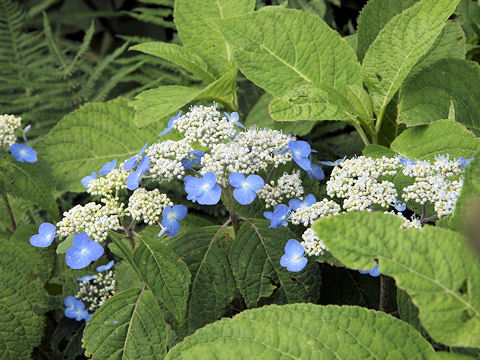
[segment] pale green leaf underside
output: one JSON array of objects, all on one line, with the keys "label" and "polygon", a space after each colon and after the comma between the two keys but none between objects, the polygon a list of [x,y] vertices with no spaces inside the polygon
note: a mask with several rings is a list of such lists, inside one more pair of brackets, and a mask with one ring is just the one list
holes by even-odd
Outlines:
[{"label": "pale green leaf underside", "polygon": [[443,59],[423,69],[402,86],[400,93],[398,109],[399,113],[397,121],[412,126],[424,124],[440,119],[448,117],[452,101],[455,114],[455,120],[471,128],[480,129],[480,119],[478,115],[480,111],[479,101],[480,97],[480,66],[474,62],[457,59]]},{"label": "pale green leaf underside", "polygon": [[414,304],[418,307],[420,320],[424,328],[435,341],[451,346],[480,347],[480,339],[476,334],[480,333],[480,264],[464,243],[465,239],[459,234],[445,229],[426,225],[422,230],[412,229],[401,230],[402,219],[394,215],[375,212],[353,212],[317,220],[313,228],[334,256],[351,269],[365,269],[371,267],[372,258],[378,259],[380,272],[393,277],[398,287],[406,291],[412,298]]},{"label": "pale green leaf underside", "polygon": [[363,79],[369,90],[376,115],[381,114],[413,67],[418,61],[429,49],[444,27],[445,22],[452,13],[460,0],[423,0],[392,18],[380,32],[366,53],[362,66]]},{"label": "pale green leaf underside", "polygon": [[198,360],[217,359],[297,359],[356,359],[429,359],[434,354],[434,350],[426,340],[409,325],[384,313],[353,306],[338,307],[333,305],[323,306],[308,304],[293,304],[282,306],[266,306],[258,309],[246,310],[232,319],[227,319],[208,325],[185,339],[170,351],[166,359]]},{"label": "pale green leaf underside", "polygon": [[92,356],[92,360],[121,359],[163,359],[166,352],[166,324],[161,309],[150,290],[130,289],[121,292],[110,298],[99,308],[89,320],[84,331],[83,345],[86,350],[85,355]]},{"label": "pale green leaf underside", "polygon": [[276,8],[256,12],[243,17],[234,18],[224,21],[217,21],[216,24],[227,40],[232,46],[235,61],[243,73],[256,84],[275,96],[280,96],[289,89],[307,83],[322,83],[334,88],[347,84],[361,85],[360,67],[353,50],[339,34],[333,30],[320,18],[312,14],[295,10]]},{"label": "pale green leaf underside", "polygon": [[438,120],[428,125],[410,128],[406,130],[395,139],[391,145],[391,149],[413,159],[428,160],[434,160],[435,155],[445,155],[449,154],[452,158],[457,158],[461,156],[465,158],[471,158],[480,148],[480,143],[478,138],[461,124],[450,120]]}]

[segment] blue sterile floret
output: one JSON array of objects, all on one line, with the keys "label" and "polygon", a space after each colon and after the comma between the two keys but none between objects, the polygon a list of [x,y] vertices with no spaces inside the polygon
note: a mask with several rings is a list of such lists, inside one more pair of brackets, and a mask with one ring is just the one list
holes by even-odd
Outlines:
[{"label": "blue sterile floret", "polygon": [[22,136],[25,142],[27,142],[27,139],[26,134],[31,130],[31,126],[30,124],[28,125],[24,128]]},{"label": "blue sterile floret", "polygon": [[32,163],[37,161],[37,155],[36,151],[31,148],[23,144],[15,143],[10,146],[10,151],[15,159],[20,162],[25,162]]},{"label": "blue sterile floret", "polygon": [[406,165],[411,166],[415,165],[414,159],[413,161],[411,158],[401,158],[399,159],[401,164],[405,166]]},{"label": "blue sterile floret", "polygon": [[285,254],[281,257],[280,262],[281,266],[286,267],[288,271],[297,272],[302,270],[306,265],[308,261],[304,256],[305,251],[302,245],[298,241],[294,239],[290,239],[285,246],[284,251],[285,249]]},{"label": "blue sterile floret", "polygon": [[167,128],[160,133],[159,136],[165,135],[166,134],[170,132],[173,128],[174,122],[181,117],[182,111],[179,111],[179,113],[177,115],[170,118],[167,125]]},{"label": "blue sterile floret", "polygon": [[84,268],[89,265],[92,261],[96,261],[103,255],[104,251],[103,247],[95,241],[90,240],[87,234],[83,232],[78,232],[74,237],[72,241],[72,247],[67,250],[66,255],[66,261],[67,265],[73,269],[80,269]]},{"label": "blue sterile floret", "polygon": [[84,276],[76,279],[81,282],[85,281],[89,281],[95,279],[96,275],[86,275]]},{"label": "blue sterile floret", "polygon": [[289,207],[283,204],[279,204],[275,207],[273,212],[264,212],[264,217],[271,221],[269,228],[277,228],[281,226],[287,226],[287,221],[288,215],[290,211]]},{"label": "blue sterile floret", "polygon": [[114,260],[111,260],[110,262],[105,265],[102,265],[96,268],[97,271],[100,272],[107,271],[111,269],[114,264]]},{"label": "blue sterile floret", "polygon": [[229,114],[226,112],[224,112],[224,113],[229,120],[235,124],[233,125],[235,125],[242,128],[242,129],[246,129],[245,125],[239,122],[239,115],[237,112],[233,112],[230,114]]},{"label": "blue sterile floret", "polygon": [[395,209],[398,211],[403,212],[406,208],[406,204],[401,201],[397,200],[394,205]]},{"label": "blue sterile floret", "polygon": [[34,235],[30,237],[30,243],[32,246],[39,247],[49,247],[55,237],[56,233],[56,228],[53,224],[47,223],[42,223],[39,227],[38,234]]},{"label": "blue sterile floret", "polygon": [[313,163],[311,165],[311,169],[306,172],[311,180],[314,177],[319,180],[323,180],[325,178],[325,174],[322,168],[319,166]]},{"label": "blue sterile floret", "polygon": [[333,161],[319,161],[320,164],[328,166],[335,166],[339,165],[345,161],[346,157],[345,155],[343,158],[339,159],[336,160],[332,162]]},{"label": "blue sterile floret", "polygon": [[221,190],[220,186],[216,182],[216,175],[212,172],[206,172],[202,178],[197,178],[190,176],[184,177],[185,189],[187,193],[187,199],[193,202],[197,202],[202,205],[213,205],[217,204],[220,199],[221,195]]},{"label": "blue sterile floret", "polygon": [[81,180],[81,182],[84,187],[84,188],[88,188],[89,182],[95,179],[97,179],[97,174],[96,172],[92,172],[91,175],[83,177]]},{"label": "blue sterile floret", "polygon": [[140,152],[130,158],[126,160],[124,164],[123,169],[129,171],[133,169],[134,169],[138,162],[138,160],[143,154],[148,144],[149,143],[145,143]]},{"label": "blue sterile floret", "polygon": [[106,176],[107,175],[116,168],[117,163],[117,159],[114,159],[114,160],[103,165],[102,167],[98,173],[98,175]]},{"label": "blue sterile floret", "polygon": [[377,277],[381,274],[379,271],[379,266],[376,262],[372,269],[368,270],[357,270],[362,274],[368,274],[373,277]]},{"label": "blue sterile floret", "polygon": [[194,166],[200,166],[202,157],[205,155],[205,152],[198,150],[193,150],[188,153],[189,157],[182,159],[181,162],[185,170],[187,170],[193,167]]},{"label": "blue sterile floret", "polygon": [[91,315],[89,314],[87,310],[85,310],[85,304],[81,301],[72,296],[67,296],[64,301],[66,308],[64,313],[67,318],[71,318],[76,320],[79,321],[83,320],[88,321]]},{"label": "blue sterile floret", "polygon": [[474,159],[473,157],[466,159],[462,157],[459,157],[458,159],[459,165],[463,168],[465,168],[469,162],[470,162]]},{"label": "blue sterile floret", "polygon": [[290,141],[288,145],[294,161],[304,170],[309,171],[312,169],[312,165],[310,157],[312,151],[310,146],[307,142],[303,141]]},{"label": "blue sterile floret", "polygon": [[259,190],[265,185],[264,180],[260,176],[256,175],[249,175],[246,179],[244,174],[238,173],[232,173],[229,177],[229,183],[235,188],[233,193],[234,198],[242,205],[247,205],[252,203],[255,199]]},{"label": "blue sterile floret", "polygon": [[126,183],[128,189],[130,190],[134,190],[139,186],[141,179],[141,177],[145,174],[148,169],[150,165],[150,160],[148,156],[144,156],[140,162],[136,170],[128,175]]},{"label": "blue sterile floret", "polygon": [[315,196],[312,194],[308,194],[305,198],[305,200],[293,199],[292,198],[289,202],[289,211],[295,211],[301,206],[305,206],[309,207],[311,206],[317,202]]},{"label": "blue sterile floret", "polygon": [[187,213],[187,207],[183,205],[175,205],[173,206],[166,206],[163,211],[163,217],[161,223],[162,227],[163,227],[162,231],[157,235],[160,236],[164,233],[168,236],[172,236],[172,237],[177,235],[180,229],[180,221],[184,219]]}]

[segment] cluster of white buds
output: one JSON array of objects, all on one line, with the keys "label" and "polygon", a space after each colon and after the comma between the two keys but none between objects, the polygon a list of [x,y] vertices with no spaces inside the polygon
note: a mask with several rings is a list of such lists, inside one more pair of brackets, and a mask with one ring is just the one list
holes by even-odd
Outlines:
[{"label": "cluster of white buds", "polygon": [[152,178],[158,181],[171,181],[177,178],[180,179],[184,176],[185,170],[182,164],[181,160],[189,156],[189,152],[193,150],[188,140],[183,139],[179,141],[175,141],[169,140],[157,143],[154,144],[147,149],[147,154],[150,160],[149,174],[151,174]]},{"label": "cluster of white buds", "polygon": [[313,222],[319,218],[328,216],[333,215],[337,215],[341,212],[341,208],[338,204],[331,200],[325,198],[318,202],[317,202],[310,206],[303,204],[295,211],[291,212],[289,216],[290,221],[295,225],[302,224],[305,226],[309,226],[309,224],[313,224]]},{"label": "cluster of white buds", "polygon": [[16,142],[16,137],[14,133],[17,129],[21,127],[21,118],[13,115],[3,114],[5,115],[0,115],[0,148],[8,148]]},{"label": "cluster of white buds", "polygon": [[401,224],[401,229],[405,229],[412,228],[419,229],[419,230],[423,228],[423,225],[420,218],[418,218],[414,213],[411,217],[411,219],[406,218],[403,214],[402,212],[396,212],[392,210],[393,211],[386,211],[383,213],[388,214],[395,215],[399,217],[404,221],[402,225]]},{"label": "cluster of white buds", "polygon": [[222,142],[234,136],[235,134],[235,126],[234,122],[221,114],[217,109],[217,105],[215,102],[213,106],[207,107],[203,106],[203,105],[191,107],[189,112],[174,121],[173,126],[175,128],[184,135],[186,140],[190,143],[198,142],[203,146],[208,147]]},{"label": "cluster of white buds", "polygon": [[172,206],[173,202],[164,194],[157,189],[149,191],[143,188],[137,188],[130,197],[129,200],[128,210],[134,220],[138,221],[142,220],[146,223],[150,225],[158,223],[163,210],[167,206]]},{"label": "cluster of white buds", "polygon": [[107,299],[113,296],[117,293],[117,286],[113,270],[103,272],[100,272],[92,276],[92,279],[88,279],[84,280],[79,283],[80,288],[75,297],[76,298],[84,303],[89,313],[93,313],[97,309],[104,304]]},{"label": "cluster of white buds", "polygon": [[63,214],[64,218],[56,224],[58,235],[64,237],[81,232],[85,232],[91,240],[98,242],[104,241],[108,236],[108,230],[117,230],[121,228],[117,214],[111,214],[108,208],[94,202],[90,202],[83,206],[77,205]]},{"label": "cluster of white buds", "polygon": [[255,173],[265,168],[261,162],[256,162],[252,159],[250,151],[247,147],[240,146],[234,142],[230,142],[213,145],[210,153],[206,153],[202,158],[201,163],[202,167],[200,171],[203,175],[207,172],[214,172],[218,178],[224,181],[228,178],[229,174],[236,172],[245,174],[246,173],[250,174]]},{"label": "cluster of white buds", "polygon": [[288,199],[295,198],[302,199],[304,193],[304,189],[302,185],[302,181],[300,177],[300,170],[292,171],[292,174],[285,173],[277,180],[277,184],[275,186],[275,181],[271,180],[270,184],[266,184],[263,188],[258,191],[258,196],[265,201],[267,208],[274,207],[279,204]]},{"label": "cluster of white buds", "polygon": [[100,176],[96,179],[92,179],[88,184],[87,192],[93,195],[98,195],[108,197],[115,193],[119,190],[127,188],[126,183],[127,178],[130,172],[123,169],[124,161],[119,167],[113,170],[105,176]]},{"label": "cluster of white buds", "polygon": [[309,228],[303,233],[302,237],[303,241],[302,240],[301,244],[304,248],[307,255],[312,256],[318,256],[323,254],[327,249],[324,243],[318,237],[314,230]]}]

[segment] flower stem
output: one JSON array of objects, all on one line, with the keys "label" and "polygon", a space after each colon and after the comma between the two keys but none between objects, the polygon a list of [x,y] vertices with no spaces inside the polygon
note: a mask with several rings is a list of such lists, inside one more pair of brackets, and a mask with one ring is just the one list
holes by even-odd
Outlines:
[{"label": "flower stem", "polygon": [[235,201],[233,197],[233,190],[229,187],[224,187],[222,192],[223,196],[224,204],[227,209],[229,213],[229,217],[233,223],[233,227],[235,235],[236,235],[240,227],[239,218],[237,215],[235,211],[235,207],[234,205]]},{"label": "flower stem", "polygon": [[354,127],[357,131],[365,145],[369,145],[370,143],[370,141],[368,139],[366,134],[363,129],[361,125],[359,124],[354,123],[353,125]]},{"label": "flower stem", "polygon": [[388,293],[390,289],[390,282],[391,282],[389,277],[385,275],[380,275],[380,290],[379,307],[379,311],[381,311],[386,312],[388,303]]},{"label": "flower stem", "polygon": [[2,193],[2,198],[5,204],[6,208],[10,221],[12,229],[12,231],[15,231],[17,226],[15,220],[10,204],[8,199],[6,193]]}]

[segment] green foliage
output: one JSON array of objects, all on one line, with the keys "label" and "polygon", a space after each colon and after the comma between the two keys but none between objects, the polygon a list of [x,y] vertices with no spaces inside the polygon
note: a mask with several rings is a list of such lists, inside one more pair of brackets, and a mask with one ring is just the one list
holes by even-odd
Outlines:
[{"label": "green foliage", "polygon": [[83,344],[86,350],[85,355],[90,356],[94,359],[109,359],[113,357],[123,359],[137,359],[141,358],[158,359],[163,359],[166,352],[166,324],[162,312],[151,291],[142,289],[124,290],[106,301],[102,307],[98,309],[88,322],[84,332]]},{"label": "green foliage", "polygon": [[311,359],[315,358],[358,359],[386,358],[391,359],[413,358],[418,359],[431,359],[434,355],[434,351],[430,344],[407,324],[386,314],[358,307],[319,306],[311,304],[296,304],[283,306],[271,306],[246,311],[231,319],[226,319],[207,326],[181,342],[168,353],[166,359],[230,359],[237,358],[252,359],[256,358],[269,359]]},{"label": "green foliage", "polygon": [[406,291],[412,298],[413,303],[418,307],[420,320],[422,324],[432,338],[447,345],[478,347],[480,343],[476,334],[480,329],[480,264],[465,244],[464,239],[460,234],[442,228],[425,225],[422,230],[412,229],[400,230],[402,220],[396,216],[379,213],[356,212],[320,219],[314,224],[314,229],[327,246],[332,254],[345,265],[354,269],[367,269],[372,267],[372,259],[378,259],[380,273],[394,277],[398,287]]}]

